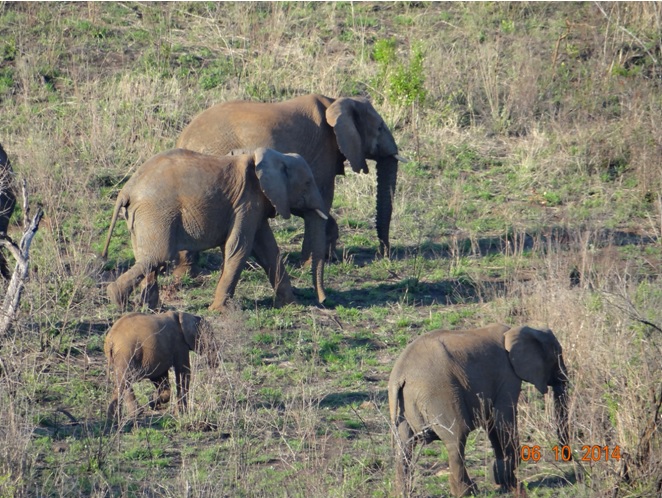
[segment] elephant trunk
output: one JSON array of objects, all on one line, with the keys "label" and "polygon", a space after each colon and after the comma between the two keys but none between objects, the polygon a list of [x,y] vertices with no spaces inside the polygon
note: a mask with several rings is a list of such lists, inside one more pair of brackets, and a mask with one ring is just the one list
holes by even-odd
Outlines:
[{"label": "elephant trunk", "polygon": [[557,433],[559,441],[561,445],[569,445],[568,410],[568,398],[567,387],[568,383],[567,372],[562,357],[560,357],[558,381],[552,385],[554,397],[556,422],[557,426]]},{"label": "elephant trunk", "polygon": [[393,155],[378,159],[376,164],[377,178],[376,226],[378,239],[380,244],[379,251],[382,255],[388,257],[390,252],[389,232],[397,177],[398,163],[398,159]]},{"label": "elephant trunk", "polygon": [[324,287],[324,270],[326,251],[326,221],[316,210],[308,212],[304,217],[305,223],[305,234],[311,242],[312,262],[311,266],[313,287],[317,293],[319,304],[323,303],[326,298]]}]

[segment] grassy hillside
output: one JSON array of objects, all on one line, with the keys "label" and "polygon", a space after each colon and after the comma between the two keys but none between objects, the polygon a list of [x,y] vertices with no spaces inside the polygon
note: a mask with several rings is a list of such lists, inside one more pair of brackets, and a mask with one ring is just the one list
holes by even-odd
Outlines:
[{"label": "grassy hillside", "polygon": [[[526,384],[521,397],[519,419],[522,444],[542,447],[541,461],[524,462],[518,473],[530,496],[654,496],[661,486],[660,404],[662,400],[662,132],[662,5],[658,3],[130,3],[4,3],[0,3],[0,141],[12,159],[17,178],[28,182],[31,203],[42,205],[46,215],[32,246],[31,273],[13,335],[0,341],[0,496],[391,496],[394,484],[385,386],[393,362],[406,343],[432,329],[472,327],[494,322],[550,326],[561,341],[571,378],[570,409],[574,463],[555,462],[552,400]],[[276,101],[312,92],[334,96],[368,95],[393,131],[402,153],[412,161],[400,168],[391,233],[394,255],[379,259],[374,228],[375,174],[339,176],[333,210],[340,227],[339,263],[326,267],[328,302],[317,308],[307,271],[297,265],[304,226],[299,219],[273,221],[301,305],[272,308],[272,292],[264,273],[253,264],[242,273],[235,311],[219,317],[207,312],[219,270],[219,251],[206,253],[202,275],[177,288],[165,277],[164,307],[202,314],[211,321],[222,344],[220,366],[212,370],[196,355],[191,413],[151,412],[119,428],[109,428],[104,417],[111,390],[103,355],[103,335],[120,314],[104,297],[107,283],[134,261],[124,222],[115,231],[108,262],[99,259],[116,193],[137,167],[154,154],[174,146],[178,134],[193,116],[213,103],[235,99]],[[445,449],[438,443],[417,450],[415,496],[440,496],[449,492]],[[468,469],[486,496],[496,494],[490,475],[493,454],[482,431],[469,440]],[[622,458],[581,461],[583,446],[620,447]],[[19,237],[22,214],[18,208],[10,233]],[[137,392],[144,403],[152,385],[143,382]]]}]

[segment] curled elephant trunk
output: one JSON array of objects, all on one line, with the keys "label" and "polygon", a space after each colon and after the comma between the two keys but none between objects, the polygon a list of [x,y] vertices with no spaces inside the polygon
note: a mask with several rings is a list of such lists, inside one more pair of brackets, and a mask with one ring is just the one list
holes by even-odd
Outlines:
[{"label": "curled elephant trunk", "polygon": [[390,254],[390,247],[389,234],[397,176],[398,164],[398,158],[394,155],[378,159],[376,164],[377,178],[376,224],[377,234],[380,246],[379,249],[380,254],[388,257]]},{"label": "curled elephant trunk", "polygon": [[555,409],[555,415],[557,427],[557,433],[559,441],[561,445],[569,445],[568,411],[568,395],[567,391],[568,381],[566,369],[562,357],[560,359],[559,371],[560,370],[558,381],[552,385],[554,397]]},{"label": "curled elephant trunk", "polygon": [[324,287],[324,270],[326,251],[326,222],[327,216],[323,213],[319,213],[315,210],[307,213],[304,217],[305,225],[305,232],[311,241],[312,262],[311,266],[313,286],[317,294],[319,303],[323,303],[326,298]]}]

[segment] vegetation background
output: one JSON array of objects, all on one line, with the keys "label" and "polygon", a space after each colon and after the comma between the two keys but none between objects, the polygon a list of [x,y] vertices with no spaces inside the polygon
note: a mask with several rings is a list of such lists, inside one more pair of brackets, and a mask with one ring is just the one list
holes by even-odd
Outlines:
[{"label": "vegetation background", "polygon": [[[662,450],[660,441],[662,289],[660,285],[662,218],[662,3],[438,3],[416,2],[382,3],[133,3],[0,3],[0,140],[13,161],[17,179],[27,179],[31,201],[44,207],[46,216],[32,246],[32,270],[12,336],[0,342],[0,496],[390,496],[394,489],[386,395],[387,378],[396,355],[415,337],[431,329],[471,327],[497,322],[549,325],[561,340],[571,377],[571,436],[574,462],[555,461],[551,400],[524,386],[519,416],[522,444],[541,447],[541,460],[524,462],[518,474],[532,496],[656,496],[662,485]],[[192,413],[147,412],[135,422],[110,429],[104,417],[111,390],[102,350],[104,334],[120,313],[105,300],[105,284],[133,262],[125,223],[116,229],[108,263],[98,258],[117,191],[138,166],[154,154],[172,147],[179,133],[195,114],[217,102],[235,99],[275,101],[313,92],[334,96],[368,95],[393,131],[402,153],[413,161],[401,167],[392,224],[393,258],[378,259],[374,224],[375,174],[339,177],[333,211],[340,225],[340,262],[327,267],[328,302],[317,308],[306,271],[297,266],[303,226],[297,219],[273,221],[302,304],[274,309],[266,276],[252,264],[241,276],[235,311],[219,318],[207,312],[221,260],[217,251],[206,254],[203,275],[163,294],[165,307],[207,315],[222,342],[221,367],[211,370],[194,355]],[[436,443],[417,450],[415,496],[445,496],[449,490],[444,448]],[[490,476],[491,450],[479,431],[468,445],[467,464],[486,496],[496,493]],[[620,449],[622,458],[580,459],[585,445]],[[151,387],[143,382],[137,391],[144,401]],[[10,232],[19,233],[20,208]]]}]

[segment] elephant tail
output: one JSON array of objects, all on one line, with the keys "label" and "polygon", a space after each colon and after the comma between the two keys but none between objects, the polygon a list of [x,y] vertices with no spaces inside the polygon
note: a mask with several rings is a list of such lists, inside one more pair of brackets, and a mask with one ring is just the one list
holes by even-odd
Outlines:
[{"label": "elephant tail", "polygon": [[107,378],[111,379],[111,365],[113,364],[114,358],[113,360],[114,354],[114,345],[111,338],[107,336],[104,342],[104,353],[106,357],[106,368]]},{"label": "elephant tail", "polygon": [[108,233],[104,248],[100,256],[105,260],[107,258],[110,241],[119,213],[122,208],[126,208],[129,204],[129,196],[122,190],[118,195],[114,209]]},{"label": "elephant tail", "polygon": [[388,391],[390,419],[392,438],[392,443],[395,444],[395,436],[397,431],[397,427],[404,417],[404,405],[403,388],[405,384],[405,380],[403,380],[390,383],[389,382]]}]

